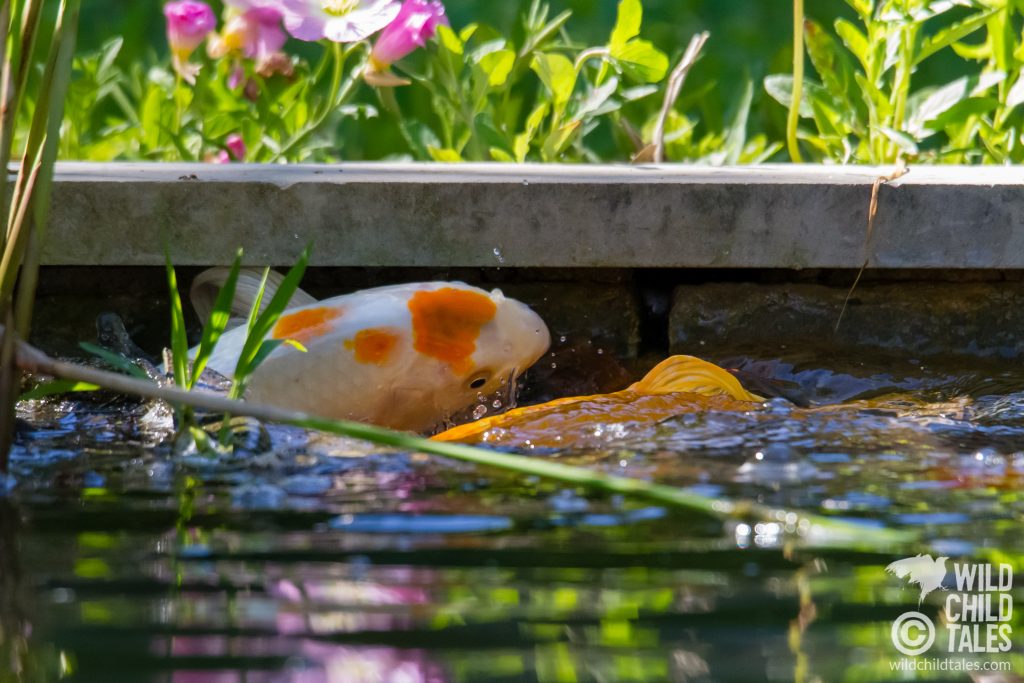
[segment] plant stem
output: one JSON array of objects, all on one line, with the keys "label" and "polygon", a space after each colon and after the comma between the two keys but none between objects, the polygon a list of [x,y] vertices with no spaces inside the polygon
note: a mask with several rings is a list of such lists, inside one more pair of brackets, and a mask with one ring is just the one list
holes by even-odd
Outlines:
[{"label": "plant stem", "polygon": [[804,74],[804,0],[794,0],[793,20],[793,79],[791,99],[787,122],[787,145],[792,161],[799,164],[802,160],[797,139],[797,130],[802,93]]},{"label": "plant stem", "polygon": [[901,544],[914,541],[918,534],[899,530],[869,528],[858,524],[817,515],[791,511],[746,501],[735,501],[699,495],[679,488],[608,474],[538,458],[502,453],[466,445],[435,441],[379,427],[349,421],[331,420],[277,407],[233,400],[205,392],[189,392],[118,374],[56,360],[23,342],[17,344],[16,360],[18,367],[27,372],[90,383],[121,393],[162,400],[213,412],[244,416],[365,440],[379,445],[431,454],[614,494],[620,494],[678,508],[699,512],[721,520],[752,517],[801,529],[805,532],[825,533],[829,542],[860,542]]},{"label": "plant stem", "polygon": [[278,162],[323,125],[329,117],[333,113],[351,96],[359,82],[363,71],[366,65],[367,59],[361,60],[344,81],[341,81],[347,54],[336,42],[333,46],[334,67],[330,92],[323,109],[312,123],[306,125],[297,133],[270,159],[271,163]]}]

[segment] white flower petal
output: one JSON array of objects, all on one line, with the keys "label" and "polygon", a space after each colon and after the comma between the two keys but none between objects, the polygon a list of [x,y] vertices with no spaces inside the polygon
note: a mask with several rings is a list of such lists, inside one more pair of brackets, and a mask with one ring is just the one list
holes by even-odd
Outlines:
[{"label": "white flower petal", "polygon": [[353,42],[365,39],[384,28],[396,18],[401,9],[401,3],[394,0],[371,0],[363,3],[356,9],[341,17],[330,17],[324,25],[324,36],[335,42]]}]

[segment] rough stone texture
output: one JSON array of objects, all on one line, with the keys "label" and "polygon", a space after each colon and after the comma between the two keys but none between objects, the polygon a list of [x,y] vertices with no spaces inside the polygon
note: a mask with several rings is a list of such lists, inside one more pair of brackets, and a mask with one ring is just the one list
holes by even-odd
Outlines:
[{"label": "rough stone texture", "polygon": [[835,327],[849,289],[803,284],[782,284],[726,283],[676,287],[670,319],[670,347],[673,352],[699,355],[707,349],[753,347],[765,349],[785,345],[804,348],[833,344],[901,349],[907,353],[928,354],[958,353],[991,356],[1017,357],[1024,353],[1024,285],[1016,282],[994,283],[907,283],[859,286],[854,292],[837,333]]},{"label": "rough stone texture", "polygon": [[715,169],[679,166],[548,166],[480,164],[347,164],[332,166],[285,166],[185,164],[62,164],[58,166],[51,229],[44,261],[59,265],[160,265],[163,261],[163,244],[169,241],[174,262],[180,265],[228,263],[241,245],[250,264],[289,265],[307,242],[314,243],[314,264],[367,267],[729,268],[857,268],[868,258],[873,266],[883,268],[1024,268],[1024,168],[916,167],[897,182],[883,187],[872,245],[865,246],[866,212],[873,180],[892,169],[789,166]]}]

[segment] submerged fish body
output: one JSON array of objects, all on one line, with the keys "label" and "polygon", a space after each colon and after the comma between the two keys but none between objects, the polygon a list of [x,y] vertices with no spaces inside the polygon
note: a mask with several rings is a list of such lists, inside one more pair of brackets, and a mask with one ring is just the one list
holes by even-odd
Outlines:
[{"label": "submerged fish body", "polygon": [[[471,405],[478,397],[502,390],[546,351],[550,342],[549,332],[540,317],[525,304],[505,297],[498,289],[490,293],[462,283],[432,282],[380,287],[317,301],[302,292],[299,301],[307,302],[282,314],[269,337],[298,342],[306,351],[284,343],[269,356],[250,378],[246,399],[333,418],[354,420],[402,430],[429,431],[454,413]],[[209,362],[210,369],[231,377],[245,341],[246,329],[242,325],[223,334]]]},{"label": "submerged fish body", "polygon": [[453,428],[435,436],[434,440],[522,447],[596,447],[605,445],[608,437],[615,437],[623,425],[643,423],[650,424],[681,414],[712,410],[748,410],[765,399],[746,391],[731,373],[713,364],[694,357],[678,355],[661,362],[641,380],[621,391],[608,394],[564,398],[533,406],[529,406]]}]

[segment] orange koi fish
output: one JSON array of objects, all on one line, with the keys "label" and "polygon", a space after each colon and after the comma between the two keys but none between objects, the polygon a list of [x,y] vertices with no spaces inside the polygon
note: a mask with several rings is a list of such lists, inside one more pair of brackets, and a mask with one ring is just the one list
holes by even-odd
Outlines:
[{"label": "orange koi fish", "polygon": [[[505,297],[500,290],[486,291],[461,283],[431,282],[374,288],[319,301],[299,289],[269,335],[273,338],[298,341],[306,351],[285,344],[276,349],[253,374],[245,397],[251,400],[333,418],[354,420],[397,429],[426,432],[475,402],[478,396],[510,389],[518,375],[539,359],[549,347],[550,334],[542,319],[525,304]],[[247,333],[242,325],[224,333],[209,362],[209,368],[231,378]],[[220,268],[203,272],[192,285],[191,298],[201,318],[206,316],[228,271]],[[263,273],[245,270],[240,274],[232,315],[246,316],[252,304]],[[275,273],[267,282],[266,303],[283,278]]]},{"label": "orange koi fish", "polygon": [[543,404],[516,409],[509,412],[452,428],[435,436],[434,440],[522,447],[536,446],[541,447],[596,446],[604,445],[603,433],[618,426],[641,423],[654,423],[679,414],[711,410],[749,410],[766,399],[746,391],[735,377],[727,371],[711,363],[689,356],[676,355],[662,361],[641,380],[621,391],[608,394],[557,399]]}]

